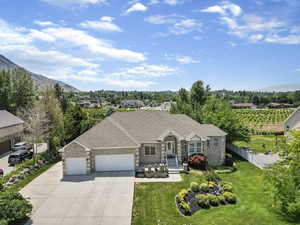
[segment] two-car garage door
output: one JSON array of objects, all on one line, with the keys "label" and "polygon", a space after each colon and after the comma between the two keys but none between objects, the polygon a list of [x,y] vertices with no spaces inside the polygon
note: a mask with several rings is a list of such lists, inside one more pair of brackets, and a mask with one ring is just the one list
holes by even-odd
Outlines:
[{"label": "two-car garage door", "polygon": [[127,171],[134,170],[134,155],[132,154],[113,154],[109,155],[96,155],[95,158],[95,169],[97,172],[106,171]]}]

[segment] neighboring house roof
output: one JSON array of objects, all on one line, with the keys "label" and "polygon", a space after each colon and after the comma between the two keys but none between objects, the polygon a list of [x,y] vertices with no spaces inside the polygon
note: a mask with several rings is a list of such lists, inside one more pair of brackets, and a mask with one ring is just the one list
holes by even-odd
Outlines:
[{"label": "neighboring house roof", "polygon": [[289,127],[289,129],[293,129],[300,126],[300,105],[284,122],[284,127],[286,130],[288,125]]},{"label": "neighboring house roof", "polygon": [[17,125],[22,124],[25,122],[23,121],[14,115],[5,110],[0,110],[0,129],[3,128]]},{"label": "neighboring house roof", "polygon": [[194,120],[185,115],[179,114],[169,114],[168,112],[158,111],[136,111],[132,112],[118,112],[114,113],[76,139],[74,140],[91,149],[99,147],[103,148],[106,147],[137,147],[143,143],[150,143],[157,142],[163,134],[170,132],[177,134],[183,138],[187,138],[192,134],[198,135],[199,137],[218,136],[226,136],[225,132],[213,125],[205,124],[200,124]]},{"label": "neighboring house roof", "polygon": [[232,104],[233,107],[256,107],[256,105],[252,103],[239,103],[235,104]]}]

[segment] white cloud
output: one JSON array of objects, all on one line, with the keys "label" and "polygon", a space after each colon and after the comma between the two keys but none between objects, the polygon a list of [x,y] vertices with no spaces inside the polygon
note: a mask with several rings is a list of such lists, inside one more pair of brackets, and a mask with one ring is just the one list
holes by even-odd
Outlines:
[{"label": "white cloud", "polygon": [[106,0],[41,0],[50,4],[61,6],[64,5],[76,4],[81,5],[95,4],[106,3]]},{"label": "white cloud", "polygon": [[163,3],[174,6],[180,4],[181,4],[185,1],[183,0],[150,0],[150,3],[149,4],[151,5]]},{"label": "white cloud", "polygon": [[180,18],[184,18],[175,14],[171,14],[173,15],[156,15],[150,16],[145,18],[145,21],[153,24],[169,24],[176,23]]},{"label": "white cloud", "polygon": [[131,6],[131,7],[127,9],[125,14],[127,14],[138,11],[142,11],[143,12],[147,10],[147,7],[141,3],[135,3],[135,4]]},{"label": "white cloud", "polygon": [[224,1],[219,5],[215,5],[202,10],[201,11],[201,12],[212,13],[217,13],[224,16],[225,15],[239,16],[242,14],[242,10],[241,7],[228,1]]},{"label": "white cloud", "polygon": [[33,23],[42,27],[51,26],[55,26],[58,25],[50,21],[43,21],[35,20]]},{"label": "white cloud", "polygon": [[89,21],[89,20],[80,24],[81,27],[86,28],[103,31],[114,32],[122,32],[122,29],[117,25],[113,23],[112,22],[114,18],[105,16],[103,17],[101,17],[99,21]]},{"label": "white cloud", "polygon": [[160,36],[168,36],[169,34],[182,35],[192,32],[199,32],[201,31],[202,23],[197,20],[193,19],[185,18],[185,17],[174,14],[170,15],[156,15],[150,16],[145,18],[145,21],[154,24],[171,24],[168,28],[168,33],[161,33]]},{"label": "white cloud", "polygon": [[267,43],[268,42],[274,43],[287,44],[300,44],[300,34],[296,35],[294,35],[280,36],[276,34],[275,34],[271,36],[270,36],[265,39]]},{"label": "white cloud", "polygon": [[177,68],[169,67],[171,66],[161,65],[155,65],[144,64],[130,68],[124,68],[119,71],[120,72],[116,72],[109,74],[113,77],[124,78],[146,78],[161,77],[171,75],[177,72]]},{"label": "white cloud", "polygon": [[104,78],[100,81],[103,82],[109,85],[122,87],[125,88],[144,88],[155,85],[156,83],[152,81],[140,81],[127,79],[122,80],[109,78]]},{"label": "white cloud", "polygon": [[177,57],[176,60],[181,64],[194,64],[199,63],[199,61],[192,58],[193,57],[187,56],[179,56],[181,57]]},{"label": "white cloud", "polygon": [[202,23],[198,22],[197,20],[191,19],[184,19],[174,24],[174,26],[170,28],[170,32],[176,35],[181,35],[195,31],[201,31]]},{"label": "white cloud", "polygon": [[264,35],[260,34],[254,34],[249,36],[250,41],[255,42],[256,42],[263,39],[264,37]]},{"label": "white cloud", "polygon": [[42,40],[43,41],[48,42],[52,42],[56,41],[56,38],[46,33],[33,29],[31,29],[29,35],[31,37],[34,39]]},{"label": "white cloud", "polygon": [[94,37],[81,30],[70,28],[65,28],[61,27],[59,28],[48,28],[41,30],[44,32],[54,37],[58,40],[62,40],[67,43],[70,43],[78,47],[82,47],[92,53],[99,54],[99,56],[102,56],[122,61],[135,62],[139,62],[147,60],[144,54],[125,49],[114,48],[111,44],[106,41]]}]

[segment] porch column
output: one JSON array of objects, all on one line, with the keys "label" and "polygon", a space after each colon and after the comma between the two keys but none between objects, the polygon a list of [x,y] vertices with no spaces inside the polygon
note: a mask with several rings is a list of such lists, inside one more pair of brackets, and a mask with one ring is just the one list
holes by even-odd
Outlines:
[{"label": "porch column", "polygon": [[165,163],[166,161],[165,162],[166,156],[166,151],[165,142],[161,142],[161,163]]},{"label": "porch column", "polygon": [[177,150],[178,162],[181,163],[182,159],[182,145],[181,141],[178,140],[177,146]]}]

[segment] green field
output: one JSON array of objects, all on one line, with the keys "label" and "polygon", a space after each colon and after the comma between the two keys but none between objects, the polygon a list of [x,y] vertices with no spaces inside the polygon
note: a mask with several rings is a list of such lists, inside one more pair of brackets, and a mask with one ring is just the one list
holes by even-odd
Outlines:
[{"label": "green field", "polygon": [[292,109],[256,109],[258,110],[252,109],[235,109],[234,111],[237,118],[245,125],[251,130],[251,132],[255,134],[273,132],[282,132],[283,130],[283,123],[293,111]]},{"label": "green field", "polygon": [[237,158],[236,162],[238,170],[235,172],[221,175],[222,179],[232,183],[234,188],[234,192],[238,197],[238,203],[235,205],[220,206],[206,210],[201,210],[189,217],[185,217],[178,213],[175,203],[175,195],[183,188],[189,187],[191,181],[198,182],[203,179],[203,175],[196,174],[182,175],[184,181],[176,183],[139,183],[135,185],[134,203],[132,225],[221,225],[283,225],[294,224],[287,221],[279,214],[271,208],[272,202],[270,197],[264,189],[265,186],[263,178],[263,172],[259,169],[247,162]]}]

